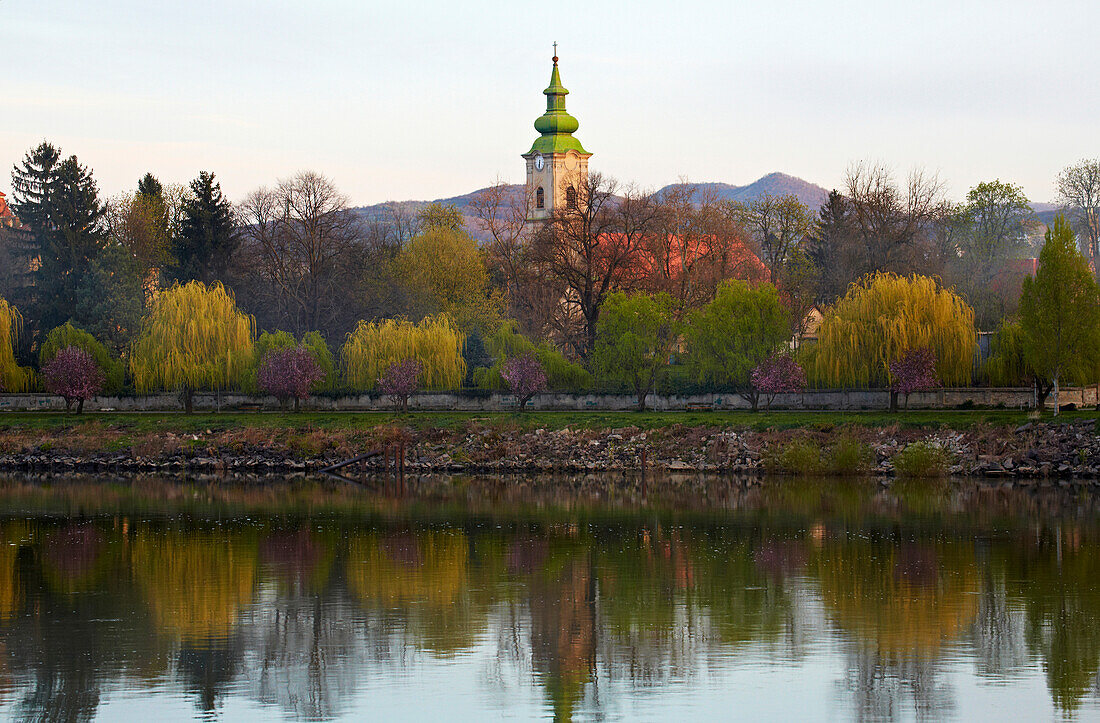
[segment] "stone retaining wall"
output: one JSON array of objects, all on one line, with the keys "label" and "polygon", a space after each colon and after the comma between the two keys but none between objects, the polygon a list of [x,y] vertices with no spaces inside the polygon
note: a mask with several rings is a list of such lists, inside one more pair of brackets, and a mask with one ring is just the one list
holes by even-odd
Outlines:
[{"label": "stone retaining wall", "polygon": [[[911,394],[908,404],[909,409],[951,408],[969,403],[979,407],[1031,408],[1033,402],[1030,388],[946,388]],[[888,409],[889,390],[814,390],[799,394],[778,394],[771,405],[778,409],[861,410]],[[517,399],[512,395],[497,393],[423,392],[411,396],[409,409],[448,411],[504,411],[517,409]],[[613,394],[547,393],[536,396],[529,408],[544,410],[582,411],[628,411],[636,408],[637,401],[634,395]],[[709,409],[747,409],[750,405],[737,394],[712,393],[693,395],[649,395],[648,408],[661,411]],[[182,403],[176,394],[159,394],[143,396],[98,397],[85,404],[85,411],[182,411]],[[274,398],[254,397],[237,393],[219,394],[194,394],[194,408],[207,411],[274,410],[279,406]],[[390,411],[393,407],[392,401],[383,395],[364,395],[333,398],[315,397],[303,402],[302,409],[324,411]],[[65,404],[59,397],[43,394],[0,394],[0,411],[61,411]],[[1098,386],[1061,389],[1060,403],[1088,407],[1097,406]]]}]

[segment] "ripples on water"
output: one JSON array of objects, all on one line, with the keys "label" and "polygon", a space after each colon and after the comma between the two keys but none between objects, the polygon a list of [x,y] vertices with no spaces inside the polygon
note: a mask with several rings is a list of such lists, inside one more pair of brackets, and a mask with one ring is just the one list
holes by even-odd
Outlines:
[{"label": "ripples on water", "polygon": [[826,719],[1025,719],[1100,715],[1100,529],[1097,498],[1089,489],[1019,491],[964,483],[897,484],[887,489],[868,481],[787,481],[748,486],[721,480],[654,486],[646,499],[611,481],[546,480],[537,493],[524,481],[435,477],[409,481],[400,489],[307,482],[224,483],[82,479],[0,479],[0,717],[37,720],[225,718],[482,720],[486,717],[677,720],[709,718]]}]

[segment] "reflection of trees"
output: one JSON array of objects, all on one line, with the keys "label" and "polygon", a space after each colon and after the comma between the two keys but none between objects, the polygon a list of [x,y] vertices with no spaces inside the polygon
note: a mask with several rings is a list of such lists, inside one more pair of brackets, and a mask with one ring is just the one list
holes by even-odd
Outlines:
[{"label": "reflection of trees", "polygon": [[484,605],[473,598],[469,577],[469,540],[460,532],[432,532],[383,535],[366,535],[353,539],[349,546],[346,574],[350,591],[366,606],[403,617],[403,623],[418,645],[444,656],[471,647],[478,633],[484,630]]},{"label": "reflection of trees", "polygon": [[161,534],[146,529],[137,535],[132,546],[131,558],[134,575],[145,592],[157,629],[170,631],[186,641],[199,642],[228,636],[242,607],[252,600],[257,561],[255,547],[239,533],[202,531],[171,531]]},{"label": "reflection of trees", "polygon": [[977,574],[971,550],[959,544],[933,545],[882,540],[874,542],[851,537],[834,543],[827,543],[819,553],[817,575],[825,605],[839,626],[865,646],[888,657],[933,657],[943,644],[956,640],[974,619],[977,611]]},{"label": "reflection of trees", "polygon": [[105,544],[104,535],[93,525],[89,523],[67,525],[49,534],[42,548],[43,569],[47,580],[54,589],[63,593],[85,592],[97,586],[101,576],[108,572],[116,556],[106,552],[117,548]]},{"label": "reflection of trees", "polygon": [[1097,541],[1093,539],[1083,545],[1078,530],[1051,530],[1036,544],[1021,545],[1011,557],[1008,577],[1010,594],[1022,600],[1026,615],[1026,637],[1030,648],[1041,657],[1053,700],[1065,712],[1074,712],[1090,689],[1100,667],[1100,589],[1096,586],[1100,576]]},{"label": "reflection of trees", "polygon": [[859,720],[892,720],[905,717],[902,707],[912,707],[920,720],[944,720],[954,707],[953,693],[949,685],[938,679],[935,660],[914,657],[900,658],[857,645],[850,651],[847,674],[843,684],[852,701],[853,717]]},{"label": "reflection of trees", "polygon": [[15,566],[18,549],[17,544],[20,528],[14,525],[8,525],[0,530],[0,624],[11,618],[18,610],[20,603],[20,594]]},{"label": "reflection of trees", "polygon": [[240,635],[239,642],[243,657],[238,667],[242,679],[246,681],[251,695],[262,702],[275,705],[298,718],[317,720],[336,716],[346,701],[351,698],[360,684],[364,662],[369,654],[369,644],[348,601],[331,590],[323,594],[295,592],[283,593],[252,609],[238,624]]},{"label": "reflection of trees", "polygon": [[259,551],[261,564],[271,570],[282,584],[292,589],[321,590],[327,582],[333,559],[333,550],[328,540],[324,540],[307,528],[301,528],[293,532],[279,530],[271,533],[261,542]]}]

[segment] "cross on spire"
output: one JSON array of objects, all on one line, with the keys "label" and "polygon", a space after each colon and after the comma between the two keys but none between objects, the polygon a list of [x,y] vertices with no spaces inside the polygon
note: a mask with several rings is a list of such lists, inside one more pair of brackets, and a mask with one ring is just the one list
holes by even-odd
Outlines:
[{"label": "cross on spire", "polygon": [[558,61],[557,48],[558,44],[555,40],[553,43],[554,52],[553,55],[553,62],[556,64]]}]

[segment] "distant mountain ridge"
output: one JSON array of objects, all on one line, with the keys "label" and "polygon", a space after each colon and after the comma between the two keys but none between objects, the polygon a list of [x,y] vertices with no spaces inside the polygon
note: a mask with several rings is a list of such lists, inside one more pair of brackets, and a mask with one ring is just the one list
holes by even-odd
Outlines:
[{"label": "distant mountain ridge", "polygon": [[747,203],[766,195],[776,196],[793,195],[814,212],[823,204],[830,192],[823,187],[800,178],[779,172],[772,172],[747,185],[738,186],[720,182],[700,182],[671,184],[662,188],[660,194],[673,189],[682,188],[686,185],[700,191],[712,192],[721,200],[730,200]]},{"label": "distant mountain ridge", "polygon": [[[712,191],[719,199],[748,202],[767,194],[775,196],[793,194],[803,203],[816,212],[828,195],[828,191],[822,187],[794,176],[774,171],[747,185],[739,186],[721,182],[702,182],[685,184],[701,191]],[[432,203],[453,204],[470,221],[473,217],[471,203],[487,188],[482,188],[462,195],[428,201],[419,200],[393,201],[353,208],[364,218],[381,220],[387,218],[396,210],[411,214]],[[518,184],[507,185],[508,193],[518,201],[522,198],[523,185]],[[672,189],[683,187],[683,182],[663,186],[657,193],[662,194]]]},{"label": "distant mountain ridge", "polygon": [[[779,172],[771,172],[749,184],[740,186],[718,181],[678,183],[668,184],[657,191],[662,194],[688,185],[700,192],[713,192],[720,200],[730,200],[748,203],[765,195],[780,196],[790,194],[795,196],[815,214],[827,198],[829,192],[826,188],[795,176]],[[487,188],[482,188],[462,195],[428,201],[392,201],[353,208],[364,217],[371,220],[385,220],[396,210],[412,216],[422,208],[432,203],[453,204],[465,217],[468,227],[476,233],[472,203]],[[1031,206],[1043,223],[1049,224],[1062,207],[1056,204],[1034,201]],[[506,185],[508,194],[517,202],[522,200],[523,186],[519,184]]]}]

